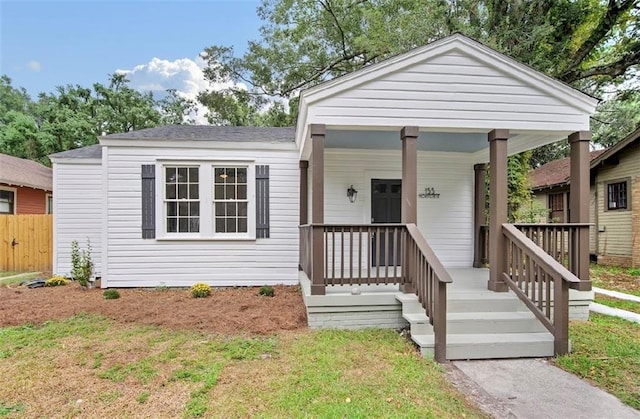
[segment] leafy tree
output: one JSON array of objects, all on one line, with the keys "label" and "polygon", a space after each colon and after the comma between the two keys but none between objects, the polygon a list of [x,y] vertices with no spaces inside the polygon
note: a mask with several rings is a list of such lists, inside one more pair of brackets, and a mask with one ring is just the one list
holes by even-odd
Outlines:
[{"label": "leafy tree", "polygon": [[[129,87],[129,81],[124,74],[112,74],[107,85],[96,83],[89,89],[78,85],[58,86],[54,93],[41,93],[36,101],[32,101],[24,88],[14,88],[11,84],[11,79],[6,76],[0,77],[0,152],[16,156],[40,161],[45,164],[49,163],[47,155],[54,153],[97,143],[99,135],[152,127],[162,123],[184,123],[186,118],[195,108],[193,101],[179,97],[175,91],[169,91],[167,96],[163,99],[156,101],[150,93],[141,93]],[[187,124],[194,121],[186,119]]]},{"label": "leafy tree", "polygon": [[[202,56],[209,63],[204,75],[212,82],[231,82],[236,83],[219,93],[205,92],[200,99],[212,112],[214,122],[241,124],[261,122],[254,117],[264,105],[264,99],[280,98],[286,101],[296,96],[301,90],[458,31],[466,34],[561,80],[595,93],[612,83],[618,84],[633,76],[631,69],[640,61],[639,7],[638,0],[538,0],[524,1],[490,0],[265,0],[257,11],[264,23],[261,29],[261,40],[250,42],[246,53],[241,57],[234,57],[232,48],[221,46],[208,47]],[[285,119],[292,124],[295,119],[295,109],[288,113],[285,105],[278,120]]]}]

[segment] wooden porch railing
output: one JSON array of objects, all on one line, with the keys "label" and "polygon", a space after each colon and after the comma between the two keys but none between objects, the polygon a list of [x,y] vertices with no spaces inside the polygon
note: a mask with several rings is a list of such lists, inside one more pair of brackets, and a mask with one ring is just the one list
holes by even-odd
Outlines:
[{"label": "wooden porch railing", "polygon": [[[588,231],[591,224],[587,223],[560,223],[538,224],[524,224],[518,223],[513,225],[522,232],[539,247],[570,271],[575,274],[577,273],[577,261],[579,260],[578,253],[580,250],[579,242],[580,236],[584,234],[589,235]],[[482,224],[479,228],[479,232],[476,251],[476,259],[483,265],[489,264],[489,227]]]},{"label": "wooden porch railing", "polygon": [[591,289],[591,281],[582,281],[561,264],[516,226],[511,224],[502,224],[502,231],[506,240],[505,247],[507,259],[506,268],[501,276],[505,282],[554,336],[554,350],[557,355],[568,354],[569,288],[587,291]]},{"label": "wooden porch railing", "polygon": [[359,225],[333,224],[313,224],[300,226],[300,269],[304,271],[311,281],[311,294],[324,294],[326,286],[347,285],[400,284],[406,292],[414,292],[418,297],[434,329],[434,356],[437,362],[446,361],[446,284],[452,282],[449,275],[418,229],[415,224],[381,224]]}]

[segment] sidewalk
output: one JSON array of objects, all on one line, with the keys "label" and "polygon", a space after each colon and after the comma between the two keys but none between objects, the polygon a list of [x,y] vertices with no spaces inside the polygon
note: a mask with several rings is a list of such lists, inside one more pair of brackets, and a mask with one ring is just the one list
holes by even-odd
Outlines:
[{"label": "sidewalk", "polygon": [[454,385],[463,391],[487,413],[496,418],[519,418],[526,419],[559,418],[584,419],[615,418],[619,419],[640,418],[640,412],[625,405],[615,397],[591,385],[574,375],[560,369],[543,359],[519,359],[515,360],[453,361],[448,374]]}]

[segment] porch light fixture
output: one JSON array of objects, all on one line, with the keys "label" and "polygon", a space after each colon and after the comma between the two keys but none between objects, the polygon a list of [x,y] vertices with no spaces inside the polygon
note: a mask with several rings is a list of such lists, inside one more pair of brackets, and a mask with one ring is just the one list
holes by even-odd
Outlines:
[{"label": "porch light fixture", "polygon": [[350,203],[354,203],[356,201],[358,192],[353,186],[352,184],[347,190],[347,196],[349,200]]}]

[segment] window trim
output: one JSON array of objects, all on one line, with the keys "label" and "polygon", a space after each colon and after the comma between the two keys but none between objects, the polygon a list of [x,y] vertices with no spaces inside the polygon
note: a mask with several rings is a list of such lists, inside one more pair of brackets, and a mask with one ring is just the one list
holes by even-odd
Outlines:
[{"label": "window trim", "polygon": [[[255,159],[211,159],[191,158],[189,159],[157,159],[156,164],[156,194],[155,198],[156,218],[156,240],[161,241],[256,241],[256,200]],[[199,167],[200,232],[196,233],[167,233],[166,228],[167,219],[165,201],[166,190],[165,185],[165,170],[166,166],[186,166]],[[214,227],[213,182],[214,170],[215,166],[236,167],[247,167],[247,198],[248,202],[247,215],[247,233],[216,233]]]},{"label": "window trim", "polygon": [[48,214],[53,214],[53,194],[51,193],[45,193],[45,213]]},{"label": "window trim", "polygon": [[13,212],[11,213],[0,212],[0,215],[16,215],[17,213],[17,207],[18,197],[17,188],[2,185],[1,187],[0,185],[0,190],[8,191],[13,193]]},{"label": "window trim", "polygon": [[[603,201],[604,211],[607,212],[611,211],[618,212],[631,211],[631,207],[632,203],[631,198],[631,178],[626,178],[614,179],[605,181],[603,182],[604,186],[604,190],[603,193],[604,197]],[[617,184],[620,183],[626,183],[626,207],[622,208],[610,208],[609,195],[609,185]]]}]

